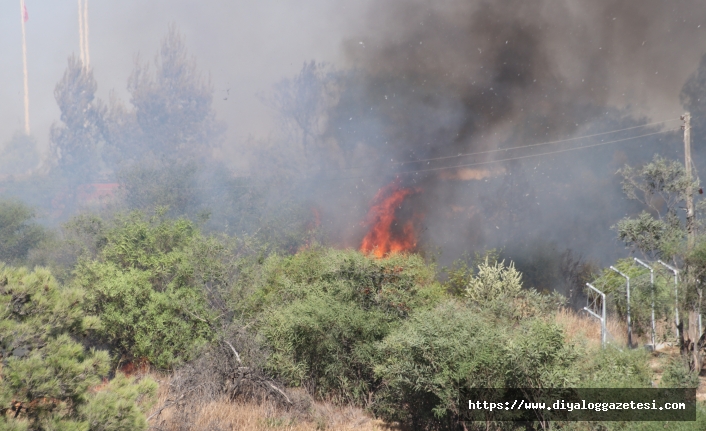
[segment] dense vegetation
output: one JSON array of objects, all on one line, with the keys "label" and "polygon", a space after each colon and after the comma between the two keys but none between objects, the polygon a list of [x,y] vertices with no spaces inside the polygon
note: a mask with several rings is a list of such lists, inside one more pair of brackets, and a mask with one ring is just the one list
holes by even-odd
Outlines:
[{"label": "dense vegetation", "polygon": [[[543,294],[522,286],[521,273],[491,252],[476,261],[476,268],[465,267],[441,284],[439,270],[417,255],[400,254],[379,260],[351,250],[338,250],[314,245],[295,254],[284,254],[252,240],[202,234],[196,224],[183,218],[169,219],[162,211],[150,216],[135,211],[108,219],[81,216],[67,224],[63,238],[48,237],[23,259],[26,264],[38,261],[68,276],[61,286],[46,269],[1,268],[0,274],[2,378],[0,388],[4,426],[14,429],[146,429],[144,413],[154,400],[155,383],[146,378],[138,381],[110,372],[120,364],[146,361],[155,368],[170,371],[203,360],[223,339],[240,352],[242,364],[258,365],[264,375],[289,387],[303,387],[315,398],[364,407],[384,420],[410,424],[416,429],[452,429],[458,418],[457,396],[461,389],[477,387],[649,387],[652,378],[645,352],[605,350],[571,342],[553,317],[565,302],[561,296]],[[670,363],[662,384],[679,387],[695,384],[684,363]],[[42,247],[74,251],[76,259],[56,259]],[[33,226],[29,212],[14,212],[22,225]],[[233,333],[249,331],[248,345]]]},{"label": "dense vegetation", "polygon": [[[182,428],[189,429],[188,412],[195,393],[234,401],[274,396],[290,408],[307,408],[293,397],[297,387],[315,399],[362,407],[381,419],[419,429],[456,429],[459,425],[458,393],[474,387],[651,387],[653,379],[648,352],[577,343],[558,322],[555,314],[582,295],[583,283],[594,280],[608,295],[619,316],[626,313],[622,279],[610,270],[599,275],[568,253],[555,256],[537,248],[527,251],[521,266],[494,249],[440,269],[429,256],[411,253],[376,259],[354,250],[329,247],[304,202],[291,200],[292,188],[309,186],[288,181],[288,170],[237,178],[209,155],[223,132],[211,108],[212,90],[188,57],[178,31],[169,29],[153,71],[139,63],[129,81],[132,109],[113,99],[108,105],[94,98],[96,83],[91,72],[72,57],[55,93],[62,115],[50,138],[57,162],[46,176],[27,180],[43,184],[43,202],[51,200],[48,183],[66,192],[58,217],[65,222],[54,231],[39,225],[34,209],[16,200],[0,199],[0,430],[147,430],[146,412],[154,405],[157,385],[151,378],[125,376],[120,370],[132,364],[149,364],[153,370],[176,376],[171,400],[181,400]],[[616,223],[619,238],[644,257],[688,264],[693,277],[676,300],[681,308],[699,313],[706,266],[706,237],[699,237],[693,247],[685,247],[685,223],[675,214],[690,184],[681,165],[656,158],[650,165],[622,170],[627,196],[645,203],[652,211]],[[315,145],[316,116],[330,98],[330,70],[308,63],[295,81],[284,83],[275,105],[306,151]],[[632,317],[637,335],[648,331],[652,293],[647,272],[626,259],[614,265],[633,279]],[[96,180],[108,169],[121,185],[117,197],[94,213],[79,206],[78,185]],[[665,364],[661,387],[695,387],[698,383],[694,363],[684,355]],[[670,279],[657,278],[654,294],[657,318],[671,322],[673,300]],[[664,429],[666,424],[607,423],[603,424],[555,424],[559,429]],[[23,172],[31,155],[21,155],[24,140],[19,135],[7,153]],[[706,415],[701,409],[696,423],[677,424],[684,430],[706,430]],[[313,84],[317,94],[302,102],[297,85]],[[571,282],[566,296],[551,292],[561,277]],[[12,179],[3,185],[10,195],[22,195],[20,185]],[[482,423],[480,429],[524,427],[518,424]],[[297,116],[297,106],[303,102],[311,108],[308,117]]]}]

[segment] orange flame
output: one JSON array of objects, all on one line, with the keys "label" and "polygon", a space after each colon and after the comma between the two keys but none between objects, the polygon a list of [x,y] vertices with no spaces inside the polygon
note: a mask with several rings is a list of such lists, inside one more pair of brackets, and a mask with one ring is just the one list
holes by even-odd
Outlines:
[{"label": "orange flame", "polygon": [[398,180],[381,189],[377,194],[368,213],[368,222],[370,229],[364,238],[360,248],[361,252],[371,253],[380,259],[386,255],[412,250],[416,247],[417,243],[414,226],[414,220],[409,220],[404,223],[401,229],[392,229],[398,222],[396,213],[407,196],[419,192],[419,189],[400,188]]}]

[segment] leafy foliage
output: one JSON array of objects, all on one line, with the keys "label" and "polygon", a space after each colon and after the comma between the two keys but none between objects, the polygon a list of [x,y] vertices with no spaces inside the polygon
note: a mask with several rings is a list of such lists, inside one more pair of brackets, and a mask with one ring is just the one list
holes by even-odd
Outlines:
[{"label": "leafy foliage", "polygon": [[148,425],[145,414],[156,403],[157,383],[150,379],[143,379],[137,382],[132,378],[119,374],[103,388],[95,393],[86,404],[79,409],[91,431],[148,430]]},{"label": "leafy foliage", "polygon": [[363,310],[354,303],[339,301],[327,295],[314,295],[272,311],[265,316],[266,322],[263,333],[272,352],[269,361],[270,369],[290,384],[296,386],[304,385],[313,394],[321,398],[344,402],[361,403],[371,395],[377,384],[372,368],[375,356],[374,342],[381,340],[389,331],[391,320],[378,310]]},{"label": "leafy foliage", "polygon": [[118,179],[121,185],[124,203],[129,208],[134,210],[151,211],[159,207],[169,208],[170,215],[182,216],[189,214],[190,210],[197,206],[199,191],[196,177],[197,171],[196,163],[190,162],[155,162],[148,160],[142,163],[137,163],[118,171]]},{"label": "leafy foliage", "polygon": [[487,256],[485,262],[479,265],[477,275],[469,280],[468,286],[466,288],[466,295],[471,301],[482,303],[504,297],[516,297],[522,288],[521,275],[514,267],[512,262],[506,267],[503,262],[496,262],[490,265]]},{"label": "leafy foliage", "polygon": [[211,338],[210,323],[214,317],[207,305],[203,290],[195,284],[194,276],[195,256],[189,248],[202,239],[191,222],[185,220],[169,221],[156,217],[146,221],[141,213],[133,213],[118,220],[115,227],[106,231],[106,243],[100,252],[98,260],[81,262],[76,271],[76,284],[85,288],[87,293],[86,310],[100,316],[104,322],[103,336],[128,359],[145,358],[158,367],[169,368],[194,354],[197,347]]},{"label": "leafy foliage", "polygon": [[85,67],[74,55],[68,58],[68,66],[61,81],[55,86],[55,97],[61,111],[61,119],[63,125],[53,125],[51,129],[51,144],[52,150],[58,161],[58,166],[62,174],[71,180],[74,185],[94,179],[101,169],[100,149],[104,142],[104,136],[103,124],[105,113],[105,108],[102,102],[94,99],[97,86],[92,70]]},{"label": "leafy foliage", "polygon": [[40,156],[35,138],[27,135],[23,132],[16,132],[11,139],[0,152],[0,170],[3,174],[18,175],[26,173],[40,164]]},{"label": "leafy foliage", "polygon": [[195,61],[188,57],[185,42],[175,25],[170,25],[168,32],[155,59],[155,73],[151,72],[147,64],[138,63],[128,82],[128,89],[131,94],[131,102],[135,109],[136,120],[141,129],[144,148],[158,158],[171,155],[175,152],[191,158],[204,155],[215,142],[222,129],[215,119],[215,113],[212,108],[212,86],[197,70]]},{"label": "leafy foliage", "polygon": [[[0,352],[4,363],[0,371],[0,427],[14,429],[26,428],[40,430],[67,429],[96,430],[115,430],[126,429],[117,418],[97,424],[92,418],[113,416],[118,410],[112,405],[122,405],[120,412],[135,430],[146,429],[144,412],[155,393],[156,383],[146,380],[135,386],[132,381],[121,378],[96,394],[90,390],[97,386],[109,373],[109,358],[106,352],[87,349],[78,341],[100,329],[100,320],[94,315],[87,315],[83,312],[84,292],[77,288],[62,289],[45,269],[33,271],[0,267]],[[144,400],[144,405],[136,402],[135,392],[140,393]]]},{"label": "leafy foliage", "polygon": [[621,350],[613,347],[596,351],[588,351],[584,353],[584,360],[579,363],[578,370],[582,378],[579,386],[591,388],[637,388],[650,387],[652,372],[648,364],[648,354],[643,350]]},{"label": "leafy foliage", "polygon": [[540,319],[528,319],[518,326],[512,327],[496,323],[485,315],[455,302],[446,302],[430,310],[421,311],[415,314],[381,343],[381,363],[375,368],[376,374],[386,383],[373,408],[384,419],[409,424],[415,429],[441,428],[448,427],[457,419],[460,390],[481,387],[563,387],[578,383],[578,376],[573,365],[577,355],[572,346],[565,344],[561,329]]},{"label": "leafy foliage", "polygon": [[[323,144],[322,137],[326,122],[326,111],[334,104],[336,97],[336,85],[340,78],[336,72],[328,65],[312,61],[304,64],[299,73],[292,79],[286,79],[281,81],[276,85],[273,97],[265,102],[276,110],[280,117],[280,122],[288,147],[301,148],[305,165],[310,165],[319,152],[315,151]],[[302,160],[297,151],[291,154],[295,159],[290,161],[288,168],[292,166],[291,162]]]},{"label": "leafy foliage", "polygon": [[626,166],[618,172],[623,176],[623,190],[628,199],[639,201],[649,208],[652,214],[643,211],[636,219],[628,217],[621,220],[613,228],[617,230],[619,239],[634,250],[639,250],[651,257],[670,258],[682,252],[683,241],[686,235],[686,229],[676,212],[684,204],[688,187],[698,189],[698,183],[687,179],[684,166],[677,161],[669,161],[655,154],[653,161],[637,168]]},{"label": "leafy foliage", "polygon": [[698,375],[690,371],[687,358],[683,357],[679,357],[677,358],[671,358],[667,361],[660,385],[660,386],[674,388],[697,388],[699,385],[699,380]]},{"label": "leafy foliage", "polygon": [[271,371],[293,385],[304,385],[319,397],[362,404],[368,402],[372,393],[379,383],[374,374],[375,343],[383,339],[390,331],[415,310],[431,307],[443,296],[443,288],[433,280],[434,271],[417,256],[397,255],[379,261],[353,251],[312,249],[290,257],[272,256],[265,261],[246,313],[261,313],[260,329],[271,352],[269,366]]},{"label": "leafy foliage", "polygon": [[[638,265],[631,259],[621,259],[616,262],[615,267],[622,272],[630,277],[630,306],[633,329],[639,334],[649,333],[651,325],[651,315],[653,292],[650,282],[650,273],[643,267]],[[625,319],[627,312],[627,302],[626,281],[623,277],[611,270],[606,268],[600,276],[593,283],[598,289],[609,295],[621,319]],[[673,318],[674,296],[674,289],[671,277],[660,276],[660,271],[655,272],[654,283],[655,319]],[[655,270],[661,269],[655,266]]]}]

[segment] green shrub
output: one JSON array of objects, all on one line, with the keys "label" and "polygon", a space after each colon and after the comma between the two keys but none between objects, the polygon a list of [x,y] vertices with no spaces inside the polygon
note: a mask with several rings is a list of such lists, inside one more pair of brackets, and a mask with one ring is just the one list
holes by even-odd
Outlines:
[{"label": "green shrub", "polygon": [[583,360],[579,364],[582,377],[580,386],[591,388],[633,388],[650,387],[652,375],[648,362],[649,353],[641,349],[632,350],[628,349],[623,350],[610,346],[608,348],[583,352]]},{"label": "green shrub", "polygon": [[389,335],[379,346],[381,362],[376,368],[376,374],[385,384],[372,409],[382,418],[410,425],[415,429],[440,428],[451,428],[458,418],[458,397],[461,390],[473,388],[534,387],[564,387],[576,384],[578,380],[574,365],[577,355],[572,346],[565,344],[561,329],[540,319],[528,319],[518,326],[498,325],[494,319],[488,319],[487,313],[481,313],[457,302],[446,302],[433,309],[419,311]]},{"label": "green shrub", "polygon": [[105,241],[97,260],[81,262],[77,267],[75,283],[86,290],[86,310],[101,317],[104,324],[101,334],[128,360],[145,358],[158,367],[169,368],[192,357],[200,346],[212,338],[211,325],[215,317],[207,302],[204,291],[195,278],[195,270],[201,257],[193,253],[193,248],[204,240],[190,221],[184,220],[169,221],[156,216],[148,221],[139,212],[117,219],[115,227],[107,229]]},{"label": "green shrub", "polygon": [[290,305],[273,310],[266,314],[263,334],[272,352],[269,361],[269,368],[292,386],[306,386],[311,393],[321,398],[344,402],[361,403],[370,396],[376,385],[373,369],[375,350],[375,342],[380,340],[388,333],[391,322],[380,310],[364,310],[354,303],[339,301],[327,295],[311,295],[304,299],[297,300]]},{"label": "green shrub", "polygon": [[682,356],[669,358],[667,362],[665,368],[660,384],[661,387],[676,388],[697,388],[699,385],[699,379],[697,374],[690,371],[688,362],[686,358]]},{"label": "green shrub", "polygon": [[[146,380],[137,385],[119,379],[97,394],[90,391],[108,375],[110,362],[107,352],[88,349],[78,342],[101,327],[98,317],[83,313],[84,292],[79,289],[61,289],[48,271],[41,269],[31,272],[24,269],[0,268],[0,354],[4,363],[0,368],[0,429],[65,430],[146,430],[144,412],[156,391],[154,382]],[[109,423],[93,424],[89,418],[101,412],[105,418],[117,412],[106,401],[110,399],[133,418],[132,426],[128,428]],[[141,404],[133,394],[137,391],[143,396]]]},{"label": "green shrub", "polygon": [[431,307],[444,295],[442,286],[434,280],[434,270],[418,256],[399,255],[380,260],[368,257],[358,252],[316,248],[288,257],[272,256],[264,261],[259,275],[255,281],[256,286],[243,313],[257,318],[259,328],[270,351],[269,370],[292,385],[305,386],[316,396],[342,402],[352,402],[360,405],[370,401],[372,394],[380,383],[374,374],[375,354],[375,343],[381,340],[415,310]]},{"label": "green shrub", "polygon": [[475,276],[471,277],[465,290],[465,295],[472,301],[479,303],[483,303],[502,298],[512,298],[518,295],[523,286],[521,281],[522,275],[514,268],[514,264],[510,262],[509,266],[505,266],[503,262],[495,262],[491,264],[486,256],[485,261],[478,266],[478,272]]},{"label": "green shrub", "polygon": [[394,318],[406,317],[412,309],[433,306],[444,294],[443,287],[435,281],[436,273],[434,267],[425,263],[421,256],[398,254],[385,259],[374,259],[352,250],[339,250],[317,247],[286,257],[275,254],[264,259],[257,275],[252,278],[252,290],[246,303],[240,305],[243,314],[251,317],[269,308],[314,294],[324,293],[346,302],[354,302],[364,309],[378,309]]},{"label": "green shrub", "polygon": [[80,409],[81,414],[92,431],[123,431],[144,430],[148,429],[148,424],[144,414],[153,406],[156,399],[157,383],[150,379],[143,379],[138,382],[119,373],[106,387],[99,391],[84,405]]}]

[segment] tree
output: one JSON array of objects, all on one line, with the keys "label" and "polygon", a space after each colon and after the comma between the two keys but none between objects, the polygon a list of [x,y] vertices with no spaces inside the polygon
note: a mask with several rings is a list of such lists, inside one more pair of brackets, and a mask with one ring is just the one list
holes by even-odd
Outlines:
[{"label": "tree", "polygon": [[[687,242],[687,231],[684,219],[678,211],[685,209],[688,190],[699,190],[699,182],[687,178],[684,166],[676,161],[669,161],[655,154],[653,161],[637,168],[626,166],[619,171],[623,179],[623,190],[628,199],[639,201],[648,208],[649,212],[644,211],[636,217],[627,217],[622,219],[614,226],[620,239],[634,252],[639,250],[647,258],[669,260],[674,266],[683,263],[682,278],[683,293],[680,306],[689,310],[689,336],[685,338],[681,321],[678,325],[682,353],[693,352],[692,367],[700,370],[702,362],[700,350],[705,340],[694,330],[701,309],[702,295],[702,284],[695,271],[700,261],[700,248],[689,248]],[[703,211],[703,201],[696,207]],[[695,223],[698,227],[701,223],[696,219]]]},{"label": "tree", "polygon": [[[621,240],[634,251],[641,251],[645,257],[673,259],[685,251],[681,247],[686,231],[678,212],[685,204],[687,190],[690,184],[683,165],[676,161],[669,161],[655,154],[653,161],[637,168],[626,166],[619,171],[623,179],[623,191],[628,199],[638,201],[647,207],[652,213],[644,212],[637,217],[627,217],[619,221],[615,227]],[[698,190],[698,184],[692,181],[691,187]]]},{"label": "tree", "polygon": [[99,100],[95,100],[95,94],[97,86],[92,70],[84,66],[74,55],[68,58],[68,66],[61,81],[55,87],[54,95],[60,109],[62,125],[52,124],[50,135],[51,150],[56,158],[58,167],[62,174],[71,179],[72,186],[94,180],[99,174],[102,169],[100,151],[103,144],[105,107]]},{"label": "tree", "polygon": [[158,157],[166,156],[175,159],[181,156],[200,158],[208,155],[223,130],[222,126],[217,122],[212,107],[212,84],[197,70],[195,60],[188,57],[185,42],[175,25],[170,25],[166,36],[163,40],[159,53],[155,58],[155,73],[150,72],[149,65],[138,62],[128,82],[128,89],[131,95],[131,102],[135,109],[135,118],[141,129],[144,149]]},{"label": "tree", "polygon": [[311,147],[321,145],[322,134],[326,118],[325,113],[335,99],[335,93],[336,73],[327,65],[312,61],[304,64],[299,73],[292,79],[284,79],[276,85],[274,94],[271,100],[265,101],[276,110],[280,117],[283,130],[289,141],[297,147],[301,146],[306,164],[310,163]]}]

